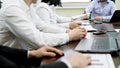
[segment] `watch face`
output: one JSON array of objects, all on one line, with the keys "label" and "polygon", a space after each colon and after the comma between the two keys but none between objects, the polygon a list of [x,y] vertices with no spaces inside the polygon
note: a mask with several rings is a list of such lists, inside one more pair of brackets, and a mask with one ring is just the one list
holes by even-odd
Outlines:
[{"label": "watch face", "polygon": [[102,21],[94,21],[94,24],[102,24]]}]

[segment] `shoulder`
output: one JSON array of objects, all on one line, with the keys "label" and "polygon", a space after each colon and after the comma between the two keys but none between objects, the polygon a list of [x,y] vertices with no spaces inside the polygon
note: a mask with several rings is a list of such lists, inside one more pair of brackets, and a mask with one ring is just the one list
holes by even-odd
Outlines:
[{"label": "shoulder", "polygon": [[51,12],[51,9],[49,5],[45,3],[40,3],[36,6],[36,10],[39,11],[46,11]]},{"label": "shoulder", "polygon": [[39,3],[38,5],[37,3],[37,8],[49,8],[50,6],[48,4],[44,3]]},{"label": "shoulder", "polygon": [[108,1],[110,5],[114,5],[116,4],[112,1],[110,0]]},{"label": "shoulder", "polygon": [[7,0],[3,2],[3,6],[7,7],[8,6],[21,6],[21,1],[17,0]]},{"label": "shoulder", "polygon": [[6,0],[2,5],[2,10],[5,11],[9,9],[7,8],[13,8],[14,7],[21,8],[21,3],[18,1],[10,0],[12,1]]},{"label": "shoulder", "polygon": [[98,1],[94,0],[91,2],[90,1],[90,5],[94,5],[98,4]]}]

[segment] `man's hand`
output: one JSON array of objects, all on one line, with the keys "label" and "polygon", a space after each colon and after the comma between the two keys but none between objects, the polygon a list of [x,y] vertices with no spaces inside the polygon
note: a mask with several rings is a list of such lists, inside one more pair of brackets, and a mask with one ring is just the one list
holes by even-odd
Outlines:
[{"label": "man's hand", "polygon": [[103,17],[101,16],[97,16],[93,19],[96,21],[102,21],[103,19]]},{"label": "man's hand", "polygon": [[81,22],[75,21],[72,22],[68,25],[70,25],[70,29],[73,29],[80,26]]},{"label": "man's hand", "polygon": [[46,56],[50,57],[54,57],[58,55],[63,56],[65,54],[63,52],[55,48],[47,46],[44,46],[36,50],[34,50],[29,52],[29,58],[33,57],[37,58],[41,58]]},{"label": "man's hand", "polygon": [[68,57],[67,61],[71,64],[72,68],[85,68],[89,63],[90,65],[91,59],[92,58],[88,55],[84,55],[80,53],[76,52],[72,55],[73,56]]},{"label": "man's hand", "polygon": [[80,39],[85,37],[87,33],[87,32],[84,28],[78,27],[74,29],[69,31],[69,33],[68,33],[70,41],[80,40]]}]

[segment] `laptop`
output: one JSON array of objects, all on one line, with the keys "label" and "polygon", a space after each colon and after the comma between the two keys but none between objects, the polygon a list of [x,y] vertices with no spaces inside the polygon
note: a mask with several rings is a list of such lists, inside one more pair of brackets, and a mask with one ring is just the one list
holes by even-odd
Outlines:
[{"label": "laptop", "polygon": [[114,31],[112,32],[107,32],[106,34],[100,35],[93,35],[93,33],[88,33],[86,37],[86,38],[80,40],[80,41],[76,47],[75,48],[76,51],[84,52],[99,53],[107,53],[118,52],[116,51],[120,50],[120,32],[118,33]]},{"label": "laptop", "polygon": [[116,10],[113,15],[110,21],[110,22],[114,23],[112,22],[120,22],[120,10]]}]

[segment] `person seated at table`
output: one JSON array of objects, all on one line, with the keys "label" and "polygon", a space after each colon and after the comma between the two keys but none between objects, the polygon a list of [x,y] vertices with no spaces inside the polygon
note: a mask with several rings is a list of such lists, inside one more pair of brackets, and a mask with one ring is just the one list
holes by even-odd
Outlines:
[{"label": "person seated at table", "polygon": [[36,50],[29,51],[20,49],[16,49],[8,47],[7,47],[0,45],[0,67],[5,68],[84,68],[89,64],[91,60],[90,56],[86,55],[88,56],[86,56],[80,53],[75,52],[75,53],[66,59],[60,61],[48,63],[43,65],[40,64],[42,60],[42,58],[47,57],[55,57],[59,55],[59,57],[61,57],[65,54],[63,52],[59,50],[52,47],[45,46],[40,48]]},{"label": "person seated at table", "polygon": [[90,13],[90,17],[88,17],[92,20],[101,21],[105,22],[109,22],[112,16],[115,11],[116,7],[113,1],[109,0],[93,0],[90,4],[85,10],[85,13]]},{"label": "person seated at table", "polygon": [[73,21],[73,19],[72,18],[60,16],[56,14],[55,7],[57,6],[62,7],[61,0],[40,0],[42,1],[38,3],[36,9],[36,11],[39,17],[46,23],[54,24],[60,26],[60,27],[71,28],[72,29],[76,27],[80,26],[80,22],[78,21]]},{"label": "person seated at table", "polygon": [[85,29],[80,27],[78,27],[72,30],[69,30],[64,28],[49,24],[47,24],[40,19],[37,15],[35,10],[32,4],[36,4],[37,0],[4,0],[6,1],[2,3],[2,8],[0,10],[0,44],[5,45],[10,47],[14,47],[26,49],[36,49],[40,47],[45,45],[52,46],[56,46],[65,44],[70,41],[80,40],[81,39],[85,37],[87,33]]}]

